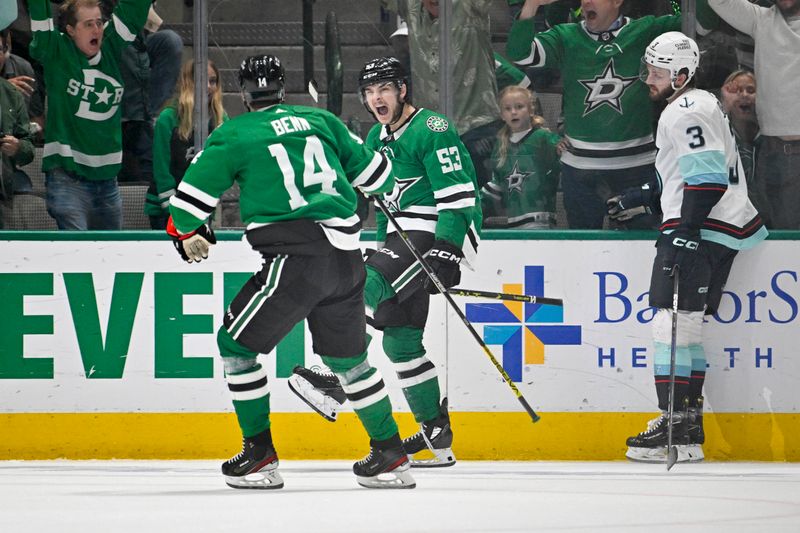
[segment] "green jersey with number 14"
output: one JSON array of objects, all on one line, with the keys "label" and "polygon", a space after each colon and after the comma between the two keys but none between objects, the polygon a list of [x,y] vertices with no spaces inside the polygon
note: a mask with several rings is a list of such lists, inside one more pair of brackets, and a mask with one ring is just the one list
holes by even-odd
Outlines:
[{"label": "green jersey with number 14", "polygon": [[360,139],[351,134],[340,120],[327,111],[314,108],[281,104],[241,115],[224,123],[211,134],[204,150],[196,156],[171,200],[170,210],[176,229],[182,233],[189,233],[199,227],[211,214],[223,193],[237,181],[240,188],[240,213],[248,231],[275,223],[309,218],[319,224],[334,247],[347,250],[358,249],[361,224],[355,213],[357,204],[355,187],[372,194],[391,190],[393,184],[391,164],[384,155],[367,148]]},{"label": "green jersey with number 14", "polygon": [[[482,217],[475,173],[471,159],[452,124],[444,116],[426,109],[417,109],[396,131],[390,132],[387,127],[377,124],[369,132],[366,143],[371,148],[383,151],[392,162],[396,180],[394,191],[383,196],[387,205],[404,231],[424,231],[435,233],[435,238],[445,240],[462,249],[467,267],[474,268]],[[378,211],[378,241],[384,240],[386,232],[396,231]]]}]

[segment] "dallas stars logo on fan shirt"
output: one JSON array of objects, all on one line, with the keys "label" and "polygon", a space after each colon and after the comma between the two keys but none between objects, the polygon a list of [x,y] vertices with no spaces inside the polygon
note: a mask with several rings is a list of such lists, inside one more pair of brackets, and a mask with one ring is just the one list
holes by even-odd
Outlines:
[{"label": "dallas stars logo on fan shirt", "polygon": [[639,77],[625,77],[617,75],[615,71],[613,58],[611,59],[602,73],[592,79],[582,80],[578,80],[588,91],[584,102],[586,106],[583,115],[584,117],[596,109],[603,105],[607,105],[620,114],[623,114],[621,100],[627,89],[637,81]]},{"label": "dallas stars logo on fan shirt", "polygon": [[72,96],[79,96],[81,101],[75,116],[94,121],[103,121],[112,117],[116,112],[121,101],[124,88],[117,80],[96,69],[84,69],[84,82],[74,79],[69,79],[66,92]]},{"label": "dallas stars logo on fan shirt", "polygon": [[525,179],[530,173],[523,173],[519,171],[519,163],[515,162],[514,166],[512,169],[511,173],[506,176],[506,179],[508,183],[508,192],[522,192],[522,186]]}]

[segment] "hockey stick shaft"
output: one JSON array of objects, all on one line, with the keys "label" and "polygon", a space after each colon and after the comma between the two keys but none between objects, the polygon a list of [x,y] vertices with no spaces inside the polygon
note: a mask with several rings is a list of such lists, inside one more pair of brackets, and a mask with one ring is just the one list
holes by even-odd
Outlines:
[{"label": "hockey stick shaft", "polygon": [[401,239],[415,258],[434,285],[444,297],[473,337],[478,343],[515,395],[517,399],[531,418],[533,422],[537,422],[540,418],[524,397],[508,374],[492,353],[489,348],[457,305],[429,264],[415,247],[405,232],[399,225],[383,201],[379,196],[374,196],[375,202],[396,230]]},{"label": "hockey stick shaft", "polygon": [[667,472],[671,469],[677,460],[677,450],[673,445],[673,423],[675,392],[675,374],[677,343],[678,301],[679,299],[679,268],[676,264],[672,272],[673,279],[672,322],[670,360],[670,377],[668,405],[668,426],[667,459]]},{"label": "hockey stick shaft", "polygon": [[558,306],[563,306],[563,299],[551,298],[530,295],[492,292],[472,289],[452,288],[447,291],[452,295],[466,297],[474,297],[509,301],[513,301],[537,304],[542,304]]}]

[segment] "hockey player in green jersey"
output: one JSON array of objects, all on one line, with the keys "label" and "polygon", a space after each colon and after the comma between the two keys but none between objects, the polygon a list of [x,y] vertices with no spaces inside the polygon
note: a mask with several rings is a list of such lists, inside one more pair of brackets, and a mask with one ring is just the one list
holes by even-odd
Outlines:
[{"label": "hockey player in green jersey", "polygon": [[512,85],[502,90],[498,99],[501,115],[505,125],[498,133],[498,140],[492,153],[493,179],[481,189],[485,218],[484,223],[487,228],[490,222],[488,211],[494,214],[492,227],[530,229],[549,229],[555,226],[556,196],[560,169],[558,162],[557,146],[560,140],[560,136],[544,127],[544,118],[535,114],[534,95],[526,88]]},{"label": "hockey player in green jersey", "polygon": [[120,106],[124,90],[118,62],[124,48],[131,44],[146,20],[151,0],[120,0],[108,22],[103,21],[98,0],[67,0],[61,7],[61,20],[66,30],[64,34],[54,27],[49,0],[29,0],[33,40],[30,47],[31,56],[43,65],[48,97],[43,158],[43,169],[46,174],[47,208],[60,229],[80,230],[93,229],[122,229],[122,203],[116,180],[122,160]]},{"label": "hockey player in green jersey", "polygon": [[237,182],[240,188],[240,208],[248,242],[265,259],[261,270],[253,275],[232,300],[216,339],[224,363],[226,379],[243,437],[243,451],[221,465],[227,484],[235,488],[277,489],[283,486],[270,428],[270,394],[266,369],[257,362],[257,354],[271,352],[282,338],[305,318],[311,333],[314,351],[335,372],[371,440],[370,454],[352,467],[361,486],[383,488],[411,488],[415,486],[380,372],[367,362],[366,323],[362,297],[366,275],[359,246],[361,224],[356,214],[356,188],[367,195],[389,191],[394,184],[390,161],[381,153],[368,149],[338,118],[321,109],[284,105],[284,70],[276,56],[267,55],[246,58],[240,69],[239,78],[246,107],[251,111],[220,125],[209,138],[204,150],[196,156],[171,200],[167,230],[182,258],[190,262],[205,259],[215,239],[207,223],[223,192]]},{"label": "hockey player in green jersey", "polygon": [[[383,57],[367,62],[359,75],[359,86],[364,104],[378,122],[369,133],[365,144],[384,153],[392,160],[397,183],[393,191],[383,197],[397,222],[420,252],[427,252],[427,261],[447,289],[460,282],[460,264],[474,268],[482,216],[473,165],[453,126],[446,117],[432,111],[415,107],[407,99],[407,74],[397,58]],[[432,467],[453,465],[456,461],[451,449],[453,437],[445,398],[440,404],[440,389],[435,366],[427,357],[422,341],[429,305],[429,295],[438,292],[423,272],[394,227],[388,225],[386,217],[378,212],[378,250],[368,258],[365,297],[369,324],[383,332],[383,349],[393,364],[409,406],[421,428],[418,432],[402,442],[412,461],[412,466]],[[343,400],[336,377],[299,367],[289,381],[292,390],[318,412],[333,421]],[[434,459],[413,459],[414,454],[430,448]]]},{"label": "hockey player in green jersey", "polygon": [[[655,155],[652,106],[646,86],[638,79],[639,61],[651,40],[664,32],[681,30],[680,16],[643,17],[634,20],[620,14],[623,0],[581,0],[582,22],[558,25],[547,31],[535,35],[533,18],[541,6],[551,4],[556,0],[526,0],[519,17],[510,30],[507,46],[507,56],[521,66],[559,68],[563,83],[563,103],[566,149],[562,154],[562,187],[570,229],[601,229],[606,213],[605,200],[629,187],[643,185],[653,179]],[[697,7],[699,27],[711,29],[717,19],[704,0],[698,0]],[[646,215],[621,223],[624,228],[652,228],[657,224],[656,216]]]}]

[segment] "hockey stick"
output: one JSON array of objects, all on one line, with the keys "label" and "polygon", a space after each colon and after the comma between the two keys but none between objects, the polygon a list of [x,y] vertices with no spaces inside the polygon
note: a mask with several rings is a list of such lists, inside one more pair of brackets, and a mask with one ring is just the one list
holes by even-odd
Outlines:
[{"label": "hockey stick", "polygon": [[678,302],[679,286],[679,266],[675,265],[672,272],[673,280],[672,324],[670,359],[670,378],[669,395],[667,459],[666,467],[668,472],[672,468],[677,461],[678,456],[677,447],[673,446],[673,425],[674,403],[675,374],[677,339]]},{"label": "hockey stick", "polygon": [[517,294],[492,292],[472,289],[462,289],[457,287],[447,290],[451,295],[467,297],[475,297],[500,300],[511,301],[559,306],[563,306],[563,299],[542,297],[538,296]]},{"label": "hockey stick", "polygon": [[378,196],[373,196],[376,203],[397,231],[399,236],[438,290],[442,294],[476,341],[477,341],[531,418],[532,422],[536,422],[541,418],[531,407],[505,370],[494,356],[489,348],[457,305],[438,277],[410,240],[405,232],[398,224],[395,218],[389,211],[382,199]]}]

